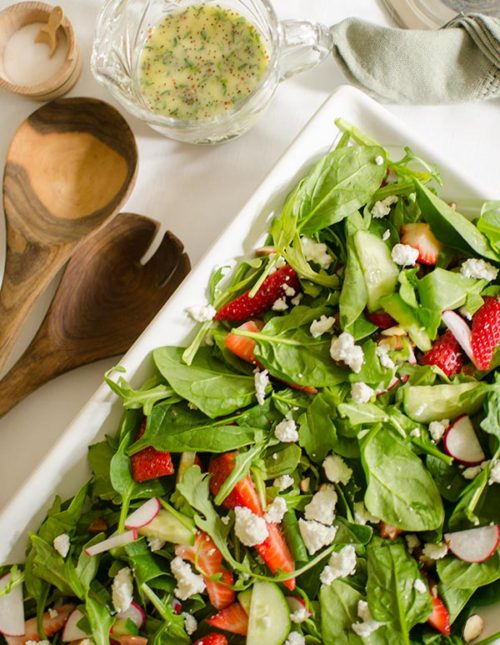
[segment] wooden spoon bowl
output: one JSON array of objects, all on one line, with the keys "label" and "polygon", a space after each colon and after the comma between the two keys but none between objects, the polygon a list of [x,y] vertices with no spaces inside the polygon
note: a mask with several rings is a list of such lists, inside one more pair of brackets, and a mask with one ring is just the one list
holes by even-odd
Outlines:
[{"label": "wooden spoon bowl", "polygon": [[79,246],[66,267],[53,300],[42,324],[27,350],[11,370],[0,382],[0,417],[38,387],[58,375],[91,362],[125,353],[187,274],[190,267],[189,258],[183,251],[183,244],[168,231],[153,256],[143,266],[140,261],[158,231],[158,223],[146,217],[133,214],[122,214]]},{"label": "wooden spoon bowl", "polygon": [[114,217],[132,189],[137,167],[137,149],[133,134],[123,117],[110,105],[96,99],[72,98],[56,100],[40,108],[20,125],[8,150],[3,182],[7,243],[5,274],[0,297],[0,370],[4,365],[23,322],[36,300],[71,255],[80,241],[95,232]]}]

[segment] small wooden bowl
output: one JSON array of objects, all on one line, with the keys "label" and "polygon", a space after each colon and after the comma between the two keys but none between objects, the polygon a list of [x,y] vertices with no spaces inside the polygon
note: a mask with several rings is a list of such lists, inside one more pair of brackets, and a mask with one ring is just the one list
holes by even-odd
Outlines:
[{"label": "small wooden bowl", "polygon": [[60,28],[64,31],[67,46],[66,57],[62,65],[56,73],[41,83],[30,85],[18,85],[8,80],[5,73],[3,59],[6,44],[16,31],[29,24],[40,22],[46,23],[54,6],[45,3],[29,1],[12,5],[0,13],[0,87],[8,91],[40,101],[48,101],[67,93],[76,83],[81,73],[82,65],[80,53],[73,28],[66,16]]}]

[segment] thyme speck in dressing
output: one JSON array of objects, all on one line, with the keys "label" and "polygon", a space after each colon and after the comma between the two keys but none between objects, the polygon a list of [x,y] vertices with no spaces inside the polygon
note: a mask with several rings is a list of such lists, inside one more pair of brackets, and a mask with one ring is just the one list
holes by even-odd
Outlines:
[{"label": "thyme speck in dressing", "polygon": [[167,16],[150,31],[141,55],[139,80],[142,93],[147,104],[153,111],[173,118],[202,120],[217,117],[234,108],[257,88],[265,73],[268,65],[268,54],[262,38],[255,27],[239,13],[219,6],[193,5],[184,10]]}]

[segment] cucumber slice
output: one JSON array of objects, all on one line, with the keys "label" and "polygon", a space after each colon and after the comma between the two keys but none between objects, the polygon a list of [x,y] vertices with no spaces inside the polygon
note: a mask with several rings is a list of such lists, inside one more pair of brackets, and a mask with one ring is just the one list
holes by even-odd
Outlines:
[{"label": "cucumber slice", "polygon": [[251,599],[252,595],[252,591],[253,590],[249,589],[238,593],[238,600],[240,604],[248,615],[250,612]]},{"label": "cucumber slice", "polygon": [[421,326],[414,313],[411,307],[403,300],[399,294],[392,294],[381,299],[381,306],[390,316],[396,320],[401,327],[406,330],[413,341],[422,351],[428,351],[431,347],[431,342],[428,334],[425,328]]},{"label": "cucumber slice", "polygon": [[[468,382],[460,384],[445,384],[430,386],[411,386],[405,389],[403,403],[406,414],[414,420],[419,422],[428,423],[435,420],[452,419],[464,414],[470,415],[476,412],[481,406],[484,400],[486,393],[475,395],[472,391],[479,387],[479,383]],[[459,402],[459,398],[466,393],[470,394]]]},{"label": "cucumber slice", "polygon": [[380,239],[374,235],[366,231],[357,231],[354,238],[356,251],[363,271],[368,295],[367,306],[369,311],[374,311],[380,309],[380,302],[381,298],[394,292],[398,279],[399,273],[399,269],[392,259],[388,246]]},{"label": "cucumber slice", "polygon": [[194,544],[195,528],[194,523],[189,517],[183,517],[182,520],[166,509],[161,509],[155,519],[145,526],[138,529],[138,534],[150,537],[155,537],[176,544]]},{"label": "cucumber slice", "polygon": [[259,581],[254,584],[251,597],[248,631],[246,645],[282,645],[290,632],[291,625],[289,608],[284,595],[280,589],[275,583]]}]

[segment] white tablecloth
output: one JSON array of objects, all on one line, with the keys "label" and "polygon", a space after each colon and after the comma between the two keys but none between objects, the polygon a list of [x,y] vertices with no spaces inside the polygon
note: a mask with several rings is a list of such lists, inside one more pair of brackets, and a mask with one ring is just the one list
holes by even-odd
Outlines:
[{"label": "white tablecloth", "polygon": [[[138,140],[140,165],[136,187],[124,210],[145,214],[161,221],[164,228],[171,229],[183,241],[194,264],[236,214],[292,140],[329,94],[345,80],[330,58],[320,66],[282,84],[279,88],[270,109],[254,129],[238,140],[218,147],[193,147],[164,139],[134,118],[127,117]],[[104,370],[116,361],[108,360],[75,371],[56,379],[36,392],[0,421],[0,508],[37,464],[101,381]],[[479,179],[497,187],[500,195],[500,148],[499,101],[489,103],[434,107],[418,106],[387,106],[393,114],[407,123],[409,127],[453,159],[473,179]],[[280,18],[306,19],[331,24],[353,15],[382,24],[392,23],[377,0],[272,0]],[[113,102],[107,92],[93,80],[88,66],[95,16],[101,3],[96,0],[59,0],[76,31],[84,59],[83,75],[70,95],[77,96],[94,96]],[[21,97],[0,93],[0,155],[3,160],[15,128],[39,105]],[[45,302],[31,318],[16,349],[18,355],[43,316]],[[11,3],[1,0],[0,9]],[[5,237],[0,229],[2,244]]]}]

